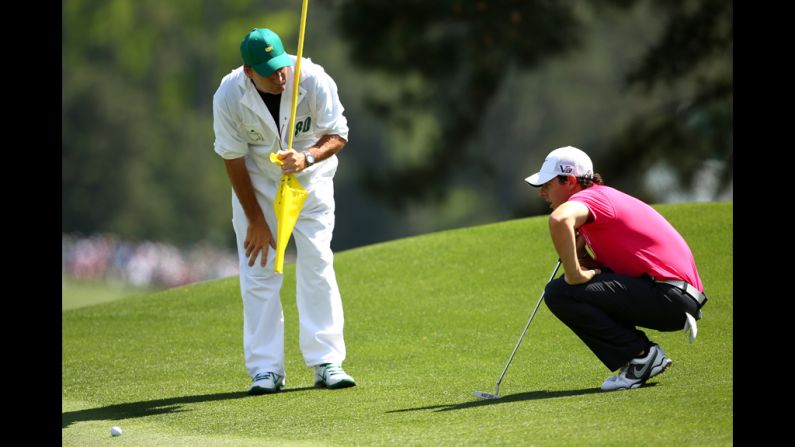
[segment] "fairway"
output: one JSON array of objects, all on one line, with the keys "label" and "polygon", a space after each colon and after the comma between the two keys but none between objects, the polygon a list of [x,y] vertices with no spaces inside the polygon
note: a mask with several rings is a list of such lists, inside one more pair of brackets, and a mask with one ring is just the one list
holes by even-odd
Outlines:
[{"label": "fairway", "polygon": [[62,279],[62,311],[74,309],[106,302],[113,301],[134,295],[146,293],[147,289],[130,286],[110,285],[101,282],[89,281],[82,281]]},{"label": "fairway", "polygon": [[[358,445],[515,445],[568,446],[575,445],[712,446],[733,444],[732,336],[733,260],[731,202],[655,206],[689,242],[709,298],[695,344],[688,344],[685,332],[645,331],[673,359],[673,367],[638,390],[603,393],[598,388],[610,374],[574,334],[541,305],[500,387],[501,400],[478,400],[472,395],[475,390],[491,392],[557,260],[542,216],[424,235],[336,253],[335,267],[343,299],[348,357],[343,366],[359,382],[357,387],[332,391],[312,388],[312,371],[304,366],[298,346],[294,264],[286,265],[282,299],[285,321],[286,391],[273,395],[250,397],[244,393],[251,381],[245,371],[242,348],[242,306],[237,277],[207,282],[62,312],[62,430],[63,446],[129,445],[163,446]],[[125,434],[113,439],[110,434],[110,426],[120,426]]]}]

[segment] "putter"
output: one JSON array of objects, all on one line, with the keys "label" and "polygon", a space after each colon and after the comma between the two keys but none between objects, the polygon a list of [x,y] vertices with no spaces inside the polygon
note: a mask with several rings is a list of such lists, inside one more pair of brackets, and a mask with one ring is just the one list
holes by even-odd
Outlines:
[{"label": "putter", "polygon": [[[500,399],[499,391],[500,385],[521,343],[523,338],[526,333],[533,318],[537,311],[544,296],[543,290],[542,293],[520,337],[505,367],[496,384],[496,389],[494,394],[481,391],[475,391],[473,396],[483,399]],[[558,271],[561,264],[560,258],[558,260],[555,268],[547,283],[548,284],[552,280]]]}]

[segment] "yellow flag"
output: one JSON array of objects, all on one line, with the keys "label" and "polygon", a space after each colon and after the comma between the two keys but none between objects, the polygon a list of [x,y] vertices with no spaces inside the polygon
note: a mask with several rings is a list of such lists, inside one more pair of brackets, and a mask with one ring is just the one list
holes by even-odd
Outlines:
[{"label": "yellow flag", "polygon": [[[284,256],[288,242],[294,228],[303,205],[306,200],[308,193],[292,174],[282,176],[279,187],[274,202],[274,209],[277,220],[277,238],[276,257],[274,269],[276,273],[283,273]],[[275,164],[281,165],[282,161],[278,159],[275,153],[270,153],[270,161]]]},{"label": "yellow flag", "polygon": [[[274,203],[274,209],[277,220],[277,249],[274,269],[276,273],[283,273],[284,256],[286,247],[308,193],[292,174],[283,175]],[[299,30],[299,38],[294,77],[290,119],[288,133],[288,147],[292,151],[297,106],[298,88],[300,81],[302,54],[308,5],[308,0],[303,0],[301,14],[301,20]],[[275,153],[270,153],[270,161],[275,164],[282,165],[282,161],[278,159]]]}]

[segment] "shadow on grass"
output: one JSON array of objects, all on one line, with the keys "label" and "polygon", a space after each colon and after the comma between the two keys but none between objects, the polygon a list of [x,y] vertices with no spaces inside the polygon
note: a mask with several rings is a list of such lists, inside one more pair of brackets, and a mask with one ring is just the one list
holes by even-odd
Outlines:
[{"label": "shadow on grass", "polygon": [[[462,403],[437,405],[386,411],[386,413],[396,413],[425,410],[433,410],[437,412],[457,410],[523,401],[547,399],[584,395],[598,393],[604,393],[600,388],[588,388],[586,389],[562,391],[535,391],[505,395],[498,399],[480,399]],[[644,385],[643,389],[656,385],[656,383]]]},{"label": "shadow on grass", "polygon": [[[254,398],[267,399],[269,396],[250,396],[245,392],[222,393],[177,397],[162,399],[116,404],[95,408],[66,412],[62,413],[62,429],[67,427],[76,422],[98,420],[121,420],[161,414],[176,413],[186,411],[180,407],[186,404],[245,398]],[[314,387],[303,387],[305,388],[282,389],[278,394],[285,393],[312,390],[318,389]]]}]

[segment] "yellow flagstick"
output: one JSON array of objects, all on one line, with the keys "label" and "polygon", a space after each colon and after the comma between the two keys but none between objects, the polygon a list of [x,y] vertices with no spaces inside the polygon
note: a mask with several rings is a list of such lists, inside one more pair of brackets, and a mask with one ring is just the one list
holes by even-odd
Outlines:
[{"label": "yellow flagstick", "polygon": [[302,7],[300,24],[297,56],[292,97],[291,112],[290,119],[288,128],[289,130],[288,149],[292,149],[293,142],[295,121],[297,106],[298,89],[300,81],[300,77],[302,53],[304,42],[305,27],[308,5],[308,0],[303,0]]},{"label": "yellow flagstick", "polygon": [[[309,194],[292,174],[283,175],[274,202],[274,209],[277,219],[277,243],[274,269],[275,273],[283,273],[284,256],[289,238],[296,223],[302,207]],[[290,119],[288,129],[289,134],[288,141],[288,149],[292,150],[298,94],[298,89],[300,82],[300,72],[308,0],[303,0],[296,65],[294,80]],[[282,162],[271,152],[270,161],[281,166]]]}]

